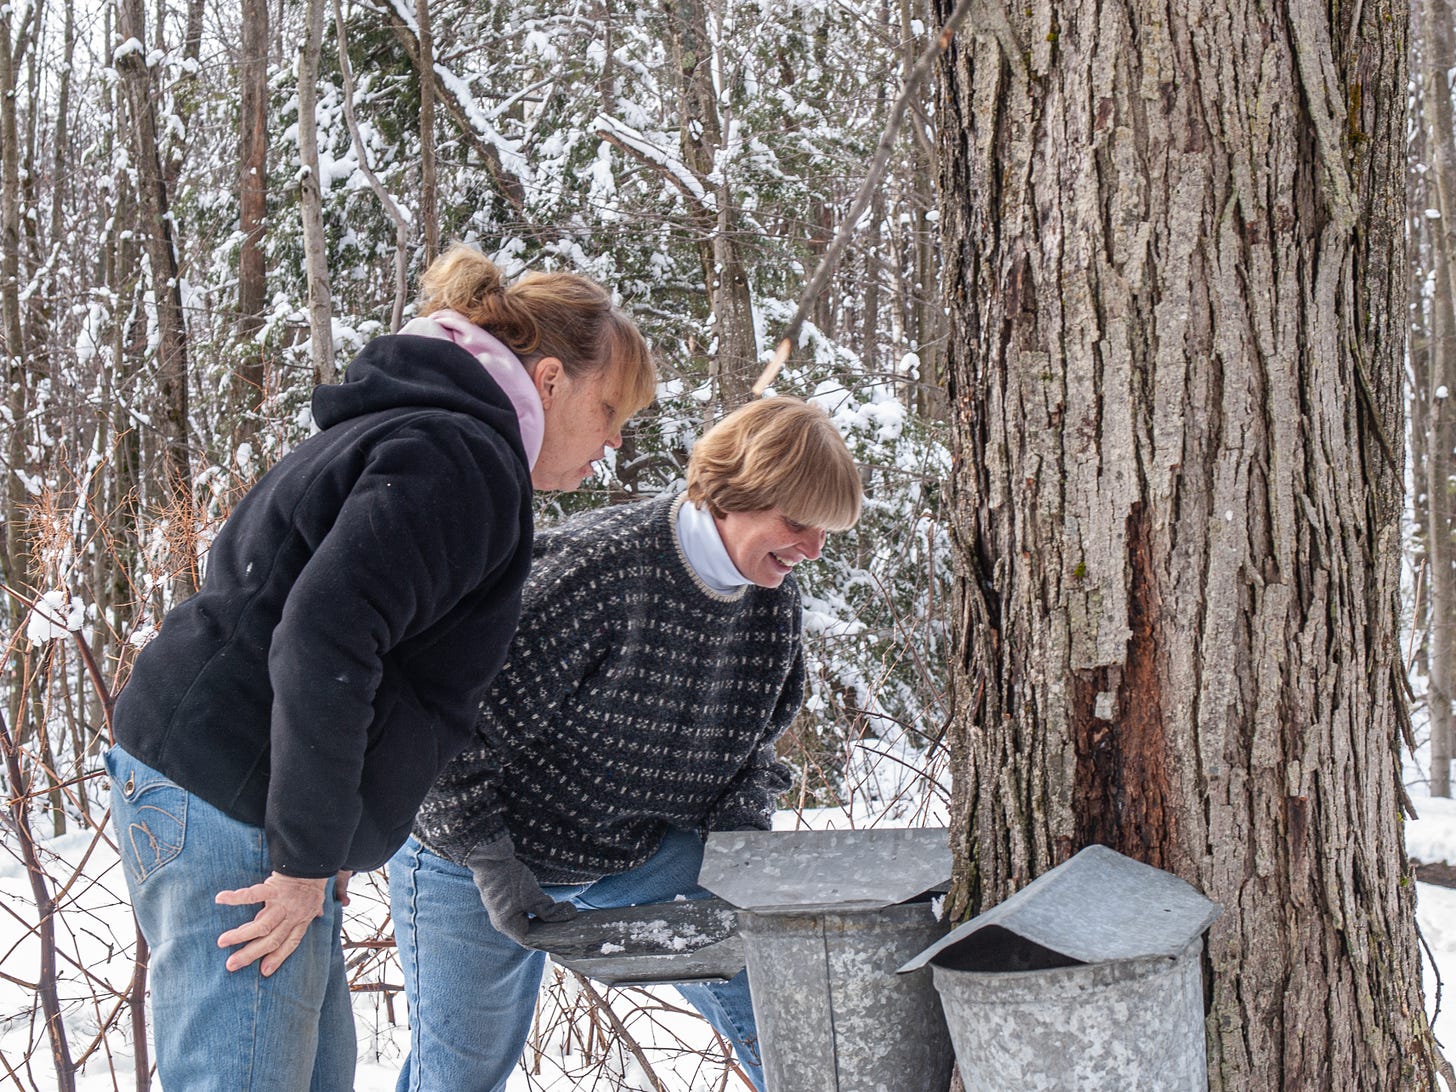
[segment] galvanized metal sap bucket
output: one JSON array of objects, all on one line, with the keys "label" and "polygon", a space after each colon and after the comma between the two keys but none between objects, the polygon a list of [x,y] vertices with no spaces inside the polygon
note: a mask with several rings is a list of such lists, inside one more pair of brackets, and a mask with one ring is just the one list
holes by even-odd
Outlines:
[{"label": "galvanized metal sap bucket", "polygon": [[936,919],[929,900],[904,901],[944,887],[951,869],[945,830],[903,830],[760,832],[710,835],[699,883],[743,910],[739,918],[769,1092],[945,1092],[954,1062],[949,1033],[928,975],[896,976],[895,969],[909,956],[946,933],[947,926]]},{"label": "galvanized metal sap bucket", "polygon": [[1202,936],[1221,909],[1182,880],[1101,846],[1093,845],[997,906],[962,926],[906,964],[901,971],[920,972],[928,962],[944,1008],[966,1092],[1048,1089],[1062,1090],[1155,1089],[1161,1092],[1193,1092],[1207,1088],[1201,971]]}]

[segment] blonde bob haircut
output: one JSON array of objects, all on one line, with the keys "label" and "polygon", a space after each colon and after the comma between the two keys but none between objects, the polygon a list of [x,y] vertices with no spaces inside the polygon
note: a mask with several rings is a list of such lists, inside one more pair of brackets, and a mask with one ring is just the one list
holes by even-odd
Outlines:
[{"label": "blonde bob haircut", "polygon": [[422,278],[421,316],[444,310],[454,310],[502,341],[534,375],[535,364],[546,357],[558,358],[573,381],[613,369],[617,388],[610,396],[617,411],[617,426],[650,403],[655,395],[656,375],[651,352],[633,320],[614,304],[606,289],[587,278],[568,272],[528,273],[507,285],[498,267],[475,248],[456,242],[429,266]]},{"label": "blonde bob haircut", "polygon": [[777,508],[787,519],[825,531],[844,531],[856,524],[861,510],[862,485],[858,470],[839,432],[823,410],[793,397],[779,396],[757,400],[739,409],[713,426],[692,448],[687,469],[687,498],[719,517],[729,512],[751,512]]}]

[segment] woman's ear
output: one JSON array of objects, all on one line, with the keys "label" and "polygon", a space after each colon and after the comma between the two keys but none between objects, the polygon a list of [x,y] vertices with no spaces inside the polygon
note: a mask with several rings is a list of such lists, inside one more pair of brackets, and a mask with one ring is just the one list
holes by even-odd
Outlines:
[{"label": "woman's ear", "polygon": [[566,375],[564,366],[559,358],[546,357],[537,361],[531,376],[544,410],[549,408],[556,394],[560,393]]}]

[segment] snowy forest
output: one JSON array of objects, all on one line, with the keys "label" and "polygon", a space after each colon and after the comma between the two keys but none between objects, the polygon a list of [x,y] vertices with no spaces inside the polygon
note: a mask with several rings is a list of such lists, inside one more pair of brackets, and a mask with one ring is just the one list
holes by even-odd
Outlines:
[{"label": "snowy forest", "polygon": [[[846,438],[865,482],[864,518],[801,570],[809,694],[779,753],[798,773],[778,826],[948,826],[957,865],[947,909],[968,918],[1093,842],[1178,873],[1225,906],[1205,958],[1212,1088],[1439,1088],[1456,1036],[1437,972],[1456,973],[1456,810],[1449,805],[1456,657],[1456,243],[1444,225],[1456,222],[1456,14],[1447,1],[1190,5],[1176,13],[1126,0],[1092,10],[1040,0],[1015,10],[971,0],[566,0],[242,0],[238,6],[195,0],[0,0],[0,351],[6,370],[0,708],[6,803],[0,857],[0,1085],[22,1089],[150,1088],[145,959],[105,817],[110,710],[136,653],[205,576],[209,541],[257,477],[311,432],[310,391],[338,379],[357,350],[415,315],[420,273],[452,241],[475,245],[513,277],[529,270],[575,270],[609,287],[655,349],[658,396],[581,491],[537,496],[537,524],[679,488],[692,442],[706,426],[767,389],[822,405]],[[610,990],[553,968],[515,1089],[747,1089],[729,1050],[668,991]],[[391,1088],[408,1040],[382,873],[358,878],[344,931],[361,1049],[358,1088]]]}]

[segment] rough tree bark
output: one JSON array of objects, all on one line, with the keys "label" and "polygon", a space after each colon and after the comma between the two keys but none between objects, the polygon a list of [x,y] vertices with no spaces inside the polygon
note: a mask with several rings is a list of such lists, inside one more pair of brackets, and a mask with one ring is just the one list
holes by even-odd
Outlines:
[{"label": "rough tree bark", "polygon": [[300,161],[301,215],[308,288],[308,308],[311,336],[311,357],[314,383],[334,383],[337,379],[332,340],[331,292],[323,223],[316,112],[318,79],[325,7],[324,0],[307,0],[304,38],[300,44],[297,61],[298,95],[298,148]]},{"label": "rough tree bark", "polygon": [[1404,708],[1397,626],[1406,283],[1403,240],[1406,11],[1392,0],[1350,3],[1198,1],[1174,9],[1134,0],[1088,5],[1035,0],[1007,9],[988,4],[944,64],[939,107],[960,623],[954,678],[956,909],[963,914],[995,902],[1085,845],[1099,842],[1185,877],[1225,906],[1208,939],[1208,1043],[1213,1089],[1420,1089],[1433,1085],[1433,1049],[1422,1008],[1411,877],[1402,848],[1399,737]]},{"label": "rough tree bark", "polygon": [[1456,140],[1448,73],[1456,62],[1456,36],[1451,25],[1452,9],[1444,0],[1422,0],[1421,11],[1421,122],[1428,159],[1430,190],[1439,218],[1429,224],[1434,282],[1431,303],[1426,431],[1426,547],[1429,571],[1429,634],[1430,790],[1433,796],[1451,796],[1452,699],[1456,689],[1456,539],[1452,473],[1456,466],[1456,402],[1449,396],[1456,391],[1456,292],[1452,263],[1456,258]]}]

